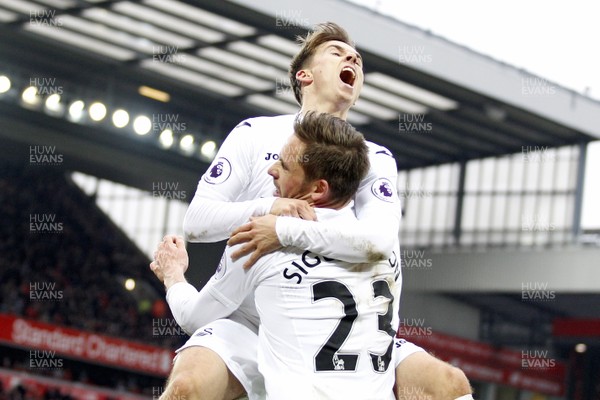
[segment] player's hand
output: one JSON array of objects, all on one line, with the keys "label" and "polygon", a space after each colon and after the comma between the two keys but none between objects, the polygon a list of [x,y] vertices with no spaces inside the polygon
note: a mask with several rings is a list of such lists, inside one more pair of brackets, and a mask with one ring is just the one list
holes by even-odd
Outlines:
[{"label": "player's hand", "polygon": [[150,268],[161,282],[163,282],[167,290],[174,284],[178,282],[185,282],[184,276],[189,264],[189,259],[183,238],[179,236],[170,235],[164,237],[154,254],[154,261],[150,264]]},{"label": "player's hand", "polygon": [[285,198],[277,198],[274,202],[269,213],[278,216],[289,216],[309,220],[316,221],[316,214],[313,207],[305,200]]},{"label": "player's hand", "polygon": [[250,254],[250,256],[244,264],[244,268],[251,268],[259,258],[266,254],[282,248],[276,233],[275,226],[277,216],[270,214],[258,217],[251,217],[249,222],[239,227],[233,231],[231,236],[226,245],[232,246],[241,243],[245,243],[232,254],[232,259],[235,260],[243,256]]},{"label": "player's hand", "polygon": [[[154,259],[150,264],[150,268],[151,270],[159,280],[162,283],[164,283],[164,275],[161,268],[160,268],[158,264]],[[155,253],[155,258],[156,256],[156,251]]]}]

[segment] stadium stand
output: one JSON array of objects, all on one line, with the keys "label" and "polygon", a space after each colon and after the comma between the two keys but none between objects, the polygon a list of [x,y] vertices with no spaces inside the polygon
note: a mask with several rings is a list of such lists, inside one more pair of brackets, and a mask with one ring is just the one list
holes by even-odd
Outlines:
[{"label": "stadium stand", "polygon": [[[155,280],[148,268],[149,261],[95,205],[93,201],[80,191],[63,170],[51,168],[25,168],[2,164],[0,178],[0,216],[4,222],[0,227],[0,252],[4,255],[0,259],[0,313],[12,315],[67,328],[110,336],[173,350],[184,340],[184,336],[177,334],[156,334],[152,327],[158,321],[170,321],[172,317],[163,300],[163,289]],[[148,379],[139,374],[122,373],[118,370],[105,368],[101,371],[87,363],[65,360],[64,368],[49,371],[54,378],[79,381],[116,388],[122,388],[134,393],[143,391],[143,385],[147,388],[159,386],[164,378]],[[2,368],[27,371],[28,351],[3,348]],[[117,277],[130,277],[150,290],[140,296],[126,290]],[[2,396],[9,399],[28,398],[18,384],[10,389],[4,384]],[[60,398],[49,389],[42,398]]]}]

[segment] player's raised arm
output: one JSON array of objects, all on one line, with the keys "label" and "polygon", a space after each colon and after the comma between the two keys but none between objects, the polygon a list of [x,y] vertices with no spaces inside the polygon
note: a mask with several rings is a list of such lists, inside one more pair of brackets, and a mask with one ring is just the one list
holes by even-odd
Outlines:
[{"label": "player's raised arm", "polygon": [[150,264],[150,268],[164,285],[167,290],[167,302],[176,321],[186,333],[191,334],[201,327],[215,320],[229,316],[241,303],[251,288],[250,283],[246,284],[241,266],[229,261],[229,257],[223,257],[213,278],[199,291],[186,281],[184,275],[188,267],[189,261],[183,238],[174,236],[166,236],[159,245],[155,255],[155,260]]},{"label": "player's raised arm", "polygon": [[252,216],[263,215],[269,212],[275,199],[271,197],[245,201],[236,201],[238,195],[248,184],[251,177],[252,163],[255,162],[253,147],[254,141],[249,121],[243,121],[228,135],[211,165],[199,181],[195,195],[188,208],[184,220],[183,227],[186,240],[193,242],[214,242],[227,238],[234,228],[245,222]]},{"label": "player's raised arm", "polygon": [[[186,282],[180,282],[170,287],[166,294],[167,302],[176,321],[186,333],[191,334],[201,327],[219,319],[229,317],[245,300],[254,305],[253,298],[246,300],[247,296],[254,291],[254,283],[249,279],[255,275],[246,273],[242,267],[243,260],[233,262],[228,255],[224,255],[214,275],[199,292],[193,286]],[[259,321],[250,321],[255,325]],[[252,320],[253,316],[247,317]]]}]

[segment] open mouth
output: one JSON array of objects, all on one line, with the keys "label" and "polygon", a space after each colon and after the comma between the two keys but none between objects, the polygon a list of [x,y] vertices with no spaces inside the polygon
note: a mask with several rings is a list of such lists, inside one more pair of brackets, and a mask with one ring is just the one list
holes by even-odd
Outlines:
[{"label": "open mouth", "polygon": [[356,74],[354,70],[352,68],[348,67],[344,67],[341,72],[340,75],[340,79],[346,84],[352,87],[353,87],[356,79]]}]

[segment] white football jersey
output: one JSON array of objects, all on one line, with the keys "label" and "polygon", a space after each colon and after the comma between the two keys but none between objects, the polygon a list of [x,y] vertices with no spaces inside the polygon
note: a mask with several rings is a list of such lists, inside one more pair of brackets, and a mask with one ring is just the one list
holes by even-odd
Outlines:
[{"label": "white football jersey", "polygon": [[[212,242],[226,239],[234,229],[248,221],[249,217],[268,214],[275,199],[273,182],[267,171],[278,158],[281,150],[293,133],[293,126],[296,115],[283,115],[272,117],[258,117],[243,121],[229,134],[209,168],[199,181],[196,193],[187,211],[184,221],[185,238],[192,242]],[[390,152],[385,148],[368,141],[370,168],[366,177],[362,180],[354,200],[357,223],[343,229],[335,224],[320,223],[289,217],[278,217],[276,229],[281,244],[310,250],[316,253],[340,260],[352,262],[374,261],[389,258],[393,250],[399,255],[398,236],[401,214],[401,209],[396,187],[397,175],[396,163]]]},{"label": "white football jersey", "polygon": [[[267,398],[292,400],[329,399],[393,399],[393,387],[395,380],[395,369],[392,361],[393,339],[396,335],[400,290],[398,263],[387,260],[373,263],[351,264],[321,256],[309,251],[290,248],[262,257],[249,271],[242,268],[245,258],[232,262],[229,256],[235,248],[228,248],[220,268],[202,291],[207,291],[224,307],[223,314],[235,309],[253,293],[260,319],[258,359],[259,370],[265,378]],[[347,207],[341,210],[316,209],[319,220],[346,225],[357,221],[351,208]]]}]

